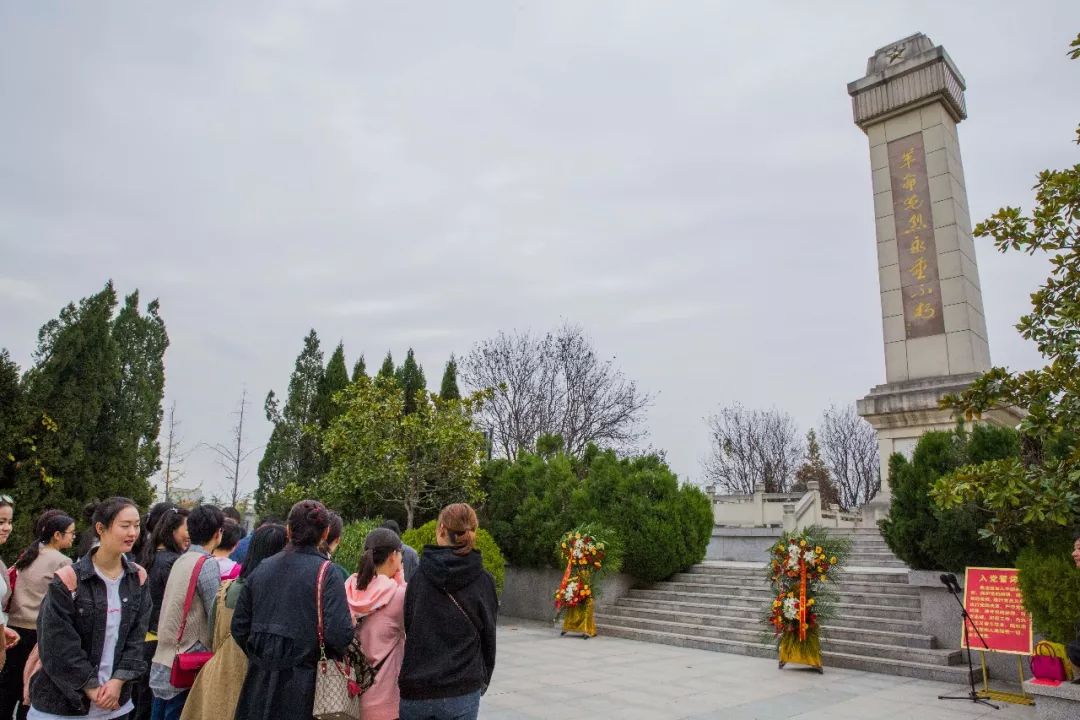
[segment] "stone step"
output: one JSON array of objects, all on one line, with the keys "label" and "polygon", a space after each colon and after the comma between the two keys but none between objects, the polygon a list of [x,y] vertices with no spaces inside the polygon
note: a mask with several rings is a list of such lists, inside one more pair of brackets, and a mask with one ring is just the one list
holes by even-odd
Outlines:
[{"label": "stone step", "polygon": [[[727,628],[733,631],[751,633],[758,640],[763,633],[771,632],[771,628],[763,624],[760,618],[745,618],[685,612],[619,605],[598,611],[603,618],[622,617],[648,619],[714,628]],[[936,645],[933,636],[919,633],[891,631],[877,628],[875,621],[865,622],[868,627],[858,628],[839,626],[833,621],[823,626],[824,634],[830,638],[858,641],[915,648],[930,649]]]},{"label": "stone step", "polygon": [[[876,593],[919,598],[919,589],[909,585],[853,582],[846,581],[828,585],[837,592],[854,594],[867,593]],[[762,579],[755,584],[735,578],[715,577],[691,573],[678,573],[671,578],[669,582],[741,588],[767,589],[771,586],[766,580]]]},{"label": "stone step", "polygon": [[[690,623],[643,618],[605,612],[598,619],[599,623],[644,630],[657,631],[696,637],[756,643],[771,644],[770,635],[761,627],[751,630],[705,626]],[[822,647],[825,652],[836,652],[944,666],[958,664],[962,659],[960,651],[919,648],[849,639],[830,634],[822,638]]]},{"label": "stone step", "polygon": [[[769,602],[775,596],[768,585],[750,586],[704,583],[666,581],[653,584],[642,589],[677,592],[700,593],[752,599],[761,604]],[[863,604],[920,609],[920,598],[916,595],[906,595],[878,592],[853,592],[846,586],[834,586],[833,590],[841,600]]]},{"label": "stone step", "polygon": [[[614,607],[621,609],[625,608],[648,609],[709,615],[721,618],[731,618],[743,621],[762,623],[765,608],[722,607],[712,604],[671,600],[659,600],[622,597]],[[830,626],[859,630],[878,630],[902,633],[921,633],[921,621],[915,620],[867,617],[844,614],[833,618],[829,622]]]},{"label": "stone step", "polygon": [[[761,599],[726,595],[643,589],[632,589],[623,597],[647,600],[684,602],[721,607],[746,609],[755,612],[761,612],[765,606]],[[839,615],[888,619],[918,620],[922,612],[915,608],[904,608],[868,603],[837,602],[834,605]]]},{"label": "stone step", "polygon": [[[825,668],[846,668],[888,674],[953,684],[967,684],[967,667],[939,665],[827,651],[822,655]],[[752,643],[699,637],[683,634],[623,627],[615,624],[598,623],[598,631],[607,636],[694,648],[747,655],[766,658],[776,658],[776,648],[770,644]]]},{"label": "stone step", "polygon": [[[898,569],[894,572],[860,572],[849,569],[836,574],[835,581],[839,585],[849,580],[860,582],[908,585],[908,572]],[[686,573],[743,579],[760,579],[766,577],[764,564],[761,568],[752,568],[730,567],[708,564],[698,564],[686,569]]]}]

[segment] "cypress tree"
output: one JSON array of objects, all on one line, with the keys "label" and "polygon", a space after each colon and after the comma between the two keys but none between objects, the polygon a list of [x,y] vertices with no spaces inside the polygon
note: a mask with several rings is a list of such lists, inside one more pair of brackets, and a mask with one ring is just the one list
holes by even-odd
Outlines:
[{"label": "cypress tree", "polygon": [[35,438],[34,449],[39,471],[18,477],[20,499],[29,512],[52,505],[75,514],[84,502],[114,495],[126,495],[142,505],[153,499],[149,477],[158,465],[156,437],[160,426],[163,383],[163,354],[169,342],[155,302],[149,305],[147,317],[139,314],[137,292],[126,298],[122,313],[112,320],[118,297],[110,281],[101,292],[65,307],[58,317],[41,328],[34,366],[25,376],[28,428],[25,436]]},{"label": "cypress tree", "polygon": [[267,419],[275,425],[258,469],[259,483],[255,495],[256,506],[261,512],[283,510],[274,504],[289,482],[307,488],[324,470],[325,466],[319,430],[318,401],[320,388],[324,377],[323,356],[316,331],[312,328],[304,340],[303,348],[296,359],[284,408],[280,408],[278,399],[272,389],[268,394],[264,407]]},{"label": "cypress tree", "polygon": [[344,355],[343,344],[339,343],[329,361],[321,379],[317,400],[320,428],[324,431],[339,413],[333,400],[334,394],[346,388],[349,383],[349,377]]},{"label": "cypress tree", "polygon": [[354,365],[352,373],[351,381],[356,382],[361,377],[367,377],[366,366],[364,355],[362,353]]},{"label": "cypress tree", "polygon": [[405,413],[410,414],[416,411],[417,403],[417,394],[426,391],[427,385],[422,367],[416,362],[413,349],[409,348],[404,364],[397,370],[396,377],[404,392]]},{"label": "cypress tree", "polygon": [[457,365],[455,357],[452,354],[446,365],[441,383],[440,396],[443,399],[461,399],[459,387],[457,381]]},{"label": "cypress tree", "polygon": [[391,352],[389,350],[377,374],[377,377],[386,378],[395,378],[395,368]]}]

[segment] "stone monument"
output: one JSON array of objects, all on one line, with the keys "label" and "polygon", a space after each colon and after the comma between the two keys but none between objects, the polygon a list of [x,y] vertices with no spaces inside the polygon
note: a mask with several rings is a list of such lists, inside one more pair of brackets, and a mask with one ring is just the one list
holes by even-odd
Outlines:
[{"label": "stone monument", "polygon": [[[964,96],[965,80],[948,54],[920,32],[879,49],[868,61],[866,76],[849,84],[855,123],[869,138],[886,373],[886,381],[857,403],[858,412],[877,430],[882,468],[882,491],[870,504],[871,514],[879,517],[889,507],[888,458],[894,451],[909,455],[925,431],[954,428],[954,412],[938,408],[944,394],[960,392],[991,365],[957,126],[967,115]],[[1014,426],[1020,417],[1015,412],[997,411],[984,420]]]}]

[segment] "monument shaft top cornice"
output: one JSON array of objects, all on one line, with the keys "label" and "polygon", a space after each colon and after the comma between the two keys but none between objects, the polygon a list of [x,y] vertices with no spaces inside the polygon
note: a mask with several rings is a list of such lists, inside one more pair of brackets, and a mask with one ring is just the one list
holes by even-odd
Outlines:
[{"label": "monument shaft top cornice", "polygon": [[870,126],[917,107],[939,100],[957,123],[967,117],[964,95],[967,83],[943,47],[934,45],[928,37],[920,32],[879,49],[867,61],[867,76],[848,84],[848,91],[852,98],[854,121],[864,131]]}]

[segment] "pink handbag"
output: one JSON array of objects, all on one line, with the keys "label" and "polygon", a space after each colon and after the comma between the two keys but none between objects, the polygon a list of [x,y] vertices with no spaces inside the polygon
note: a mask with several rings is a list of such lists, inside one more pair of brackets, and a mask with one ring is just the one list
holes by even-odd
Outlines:
[{"label": "pink handbag", "polygon": [[1032,673],[1035,679],[1062,682],[1067,679],[1066,669],[1062,659],[1054,653],[1053,648],[1047,641],[1040,641],[1036,647],[1034,653],[1029,660]]}]

